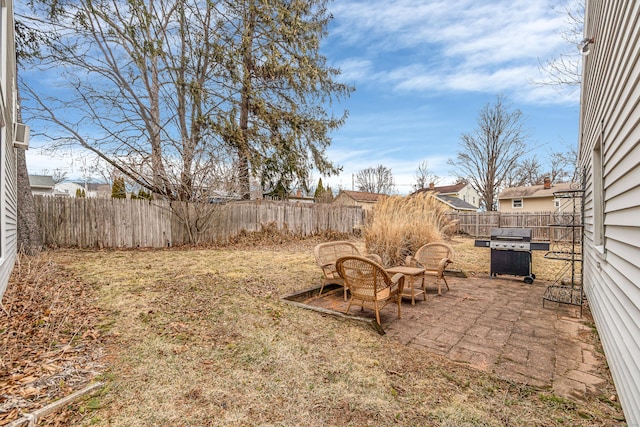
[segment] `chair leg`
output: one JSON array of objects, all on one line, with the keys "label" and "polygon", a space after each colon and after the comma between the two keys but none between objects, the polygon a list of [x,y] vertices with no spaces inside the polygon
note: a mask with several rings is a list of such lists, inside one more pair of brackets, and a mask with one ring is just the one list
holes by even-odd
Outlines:
[{"label": "chair leg", "polygon": [[[409,277],[408,280],[409,285],[411,289],[411,305],[414,306],[415,306],[415,289],[413,279],[413,277]],[[407,280],[404,281],[407,282]]]},{"label": "chair leg", "polygon": [[441,279],[443,280],[446,286],[447,290],[449,290],[450,289],[447,282],[443,274],[442,276],[437,276],[438,291],[438,295],[441,295],[441,286],[442,284]]},{"label": "chair leg", "polygon": [[398,318],[401,319],[401,296],[399,293],[396,297],[397,301],[398,311]]},{"label": "chair leg", "polygon": [[349,301],[349,303],[345,312],[345,314],[348,314],[353,301],[353,296]]},{"label": "chair leg", "polygon": [[322,294],[322,292],[326,283],[323,280],[318,296],[321,296]]},{"label": "chair leg", "polygon": [[374,301],[374,306],[375,310],[376,320],[379,325],[381,324],[380,320],[379,309],[378,302],[376,301]]}]

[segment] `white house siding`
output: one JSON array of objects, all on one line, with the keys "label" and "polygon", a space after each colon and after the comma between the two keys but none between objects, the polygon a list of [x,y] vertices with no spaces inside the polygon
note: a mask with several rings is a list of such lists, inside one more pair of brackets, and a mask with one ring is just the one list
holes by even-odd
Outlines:
[{"label": "white house siding", "polygon": [[[64,182],[55,184],[54,191],[55,195],[61,195],[71,197],[76,197],[77,190],[83,191],[85,187],[83,187],[78,184],[71,182]],[[85,196],[90,198],[90,196],[87,191],[85,191]]]},{"label": "white house siding", "polygon": [[477,207],[481,206],[480,205],[480,196],[470,185],[466,185],[460,192],[461,193],[457,196],[464,201]]},{"label": "white house siding", "polygon": [[17,216],[16,167],[15,149],[13,147],[13,125],[16,115],[16,90],[14,30],[12,0],[0,1],[0,96],[1,102],[0,106],[2,118],[0,125],[0,300],[6,288],[16,258]]},{"label": "white house siding", "polygon": [[[640,2],[624,0],[586,0],[585,37],[595,37],[588,56],[583,57],[583,79],[581,97],[580,144],[580,162],[586,169],[585,214],[584,283],[586,293],[628,424],[636,426],[640,425],[640,310],[640,50]],[[594,158],[594,148],[601,145],[602,172],[597,172],[598,158]],[[602,218],[603,228],[597,226]]]}]

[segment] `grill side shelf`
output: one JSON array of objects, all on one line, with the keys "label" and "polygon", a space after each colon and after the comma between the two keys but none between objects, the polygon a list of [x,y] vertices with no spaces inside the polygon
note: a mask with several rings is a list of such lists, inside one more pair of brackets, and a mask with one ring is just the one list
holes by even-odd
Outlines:
[{"label": "grill side shelf", "polygon": [[474,241],[474,247],[484,247],[489,248],[490,246],[490,240],[478,239]]},{"label": "grill side shelf", "polygon": [[548,242],[531,242],[530,247],[531,250],[541,250],[548,251],[550,247],[550,243]]}]

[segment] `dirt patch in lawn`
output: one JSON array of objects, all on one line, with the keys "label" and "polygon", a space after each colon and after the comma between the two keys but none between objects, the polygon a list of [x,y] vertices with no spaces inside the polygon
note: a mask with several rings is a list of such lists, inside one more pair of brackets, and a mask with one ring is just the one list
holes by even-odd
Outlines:
[{"label": "dirt patch in lawn", "polygon": [[[87,334],[85,347],[106,352],[97,366],[106,385],[98,394],[70,405],[56,416],[71,425],[123,426],[334,425],[533,425],[622,425],[620,407],[608,397],[576,402],[551,395],[550,391],[504,381],[420,350],[408,348],[372,330],[369,326],[283,304],[279,296],[320,284],[320,271],[314,263],[312,248],[319,240],[250,240],[227,247],[116,251],[61,250],[49,253],[59,279],[44,282],[59,287],[59,280],[80,285],[81,295],[71,287],[59,300],[81,300],[87,303],[87,319],[94,323],[78,330],[99,331],[95,338]],[[472,274],[487,274],[489,252],[473,248],[465,257],[462,245],[455,266]],[[486,252],[486,265],[468,265],[470,258]],[[9,330],[4,314],[0,331]],[[471,247],[474,241],[453,241]],[[2,382],[14,374],[3,371]]]}]

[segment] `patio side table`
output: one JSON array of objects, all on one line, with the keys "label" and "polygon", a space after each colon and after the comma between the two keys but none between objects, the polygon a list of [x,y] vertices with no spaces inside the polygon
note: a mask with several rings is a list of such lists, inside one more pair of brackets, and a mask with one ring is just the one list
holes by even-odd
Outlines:
[{"label": "patio side table", "polygon": [[386,271],[393,274],[400,273],[404,275],[407,282],[408,282],[408,286],[404,286],[403,294],[401,295],[411,297],[411,303],[413,307],[415,304],[415,297],[421,293],[423,294],[423,300],[427,301],[426,300],[426,290],[422,281],[422,285],[419,285],[419,291],[416,295],[416,290],[414,282],[416,278],[422,278],[425,272],[424,268],[409,267],[403,266],[396,266],[394,267],[386,268]]}]

